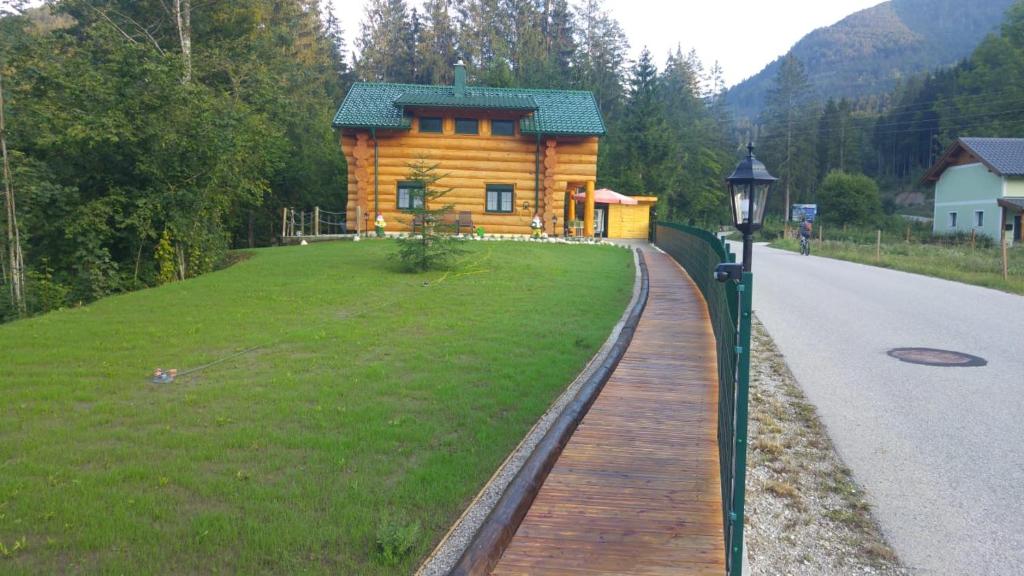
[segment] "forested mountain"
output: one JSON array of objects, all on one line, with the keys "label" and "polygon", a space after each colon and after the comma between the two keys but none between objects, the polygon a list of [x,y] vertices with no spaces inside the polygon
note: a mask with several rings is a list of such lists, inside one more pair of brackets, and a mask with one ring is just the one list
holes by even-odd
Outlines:
[{"label": "forested mountain", "polygon": [[780,179],[779,192],[770,199],[775,213],[782,213],[786,197],[793,202],[814,202],[820,199],[818,193],[822,182],[834,171],[867,175],[878,183],[890,211],[897,208],[897,197],[923,196],[931,192],[919,183],[921,175],[956,138],[963,136],[1000,137],[1024,137],[1024,115],[1020,114],[1024,98],[1024,0],[1012,4],[995,33],[988,35],[970,55],[952,67],[913,76],[901,81],[897,88],[879,97],[884,104],[880,112],[844,98],[815,101],[810,87],[815,81],[801,61],[792,54],[783,59],[769,87],[764,108],[757,124],[744,124],[760,145],[759,155]]},{"label": "forested mountain", "polygon": [[[786,56],[794,56],[804,64],[814,98],[822,101],[829,97],[854,99],[885,94],[894,88],[898,80],[917,74],[952,65],[969,55],[987,34],[996,30],[1012,0],[892,0],[853,14],[831,26],[815,30],[799,41]],[[737,117],[755,118],[764,106],[767,95],[784,59],[780,57],[754,76],[728,90],[727,101]]]}]

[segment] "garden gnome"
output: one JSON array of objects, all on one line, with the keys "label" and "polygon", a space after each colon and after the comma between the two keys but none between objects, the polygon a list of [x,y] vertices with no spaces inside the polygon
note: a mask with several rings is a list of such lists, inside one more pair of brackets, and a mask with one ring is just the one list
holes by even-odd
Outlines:
[{"label": "garden gnome", "polygon": [[375,226],[376,236],[380,238],[384,237],[384,230],[386,226],[386,223],[382,214],[378,213],[375,220]]},{"label": "garden gnome", "polygon": [[539,215],[535,214],[531,222],[530,226],[532,230],[532,238],[538,239],[541,238],[542,228],[543,225]]}]

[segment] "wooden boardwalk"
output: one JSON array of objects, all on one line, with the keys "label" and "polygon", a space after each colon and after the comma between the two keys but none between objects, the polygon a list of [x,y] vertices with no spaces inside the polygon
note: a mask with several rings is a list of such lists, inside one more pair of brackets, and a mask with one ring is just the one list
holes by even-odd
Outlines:
[{"label": "wooden boardwalk", "polygon": [[666,255],[649,249],[645,254],[649,269],[650,287],[649,300],[631,344],[613,375],[561,455],[492,575],[614,575],[692,574],[721,576],[726,572],[716,432],[717,408],[717,369],[714,337],[702,295],[681,267]]}]

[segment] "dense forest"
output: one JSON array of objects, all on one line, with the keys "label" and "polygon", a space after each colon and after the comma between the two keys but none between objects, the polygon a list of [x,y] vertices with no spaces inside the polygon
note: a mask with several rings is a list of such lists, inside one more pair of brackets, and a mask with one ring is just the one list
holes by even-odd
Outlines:
[{"label": "dense forest", "polygon": [[[312,0],[248,0],[194,3],[190,0],[53,0],[42,8],[9,7],[0,19],[0,69],[5,153],[0,320],[81,303],[108,295],[194,276],[222,266],[231,248],[274,244],[282,206],[339,210],[346,202],[346,166],[329,121],[352,81],[451,83],[454,62],[464,60],[472,84],[582,89],[594,92],[609,131],[600,148],[598,184],[628,194],[658,195],[658,217],[713,227],[729,220],[723,182],[749,138],[770,170],[781,179],[771,198],[771,212],[781,216],[785,202],[824,201],[818,190],[832,172],[866,176],[878,183],[889,212],[895,211],[899,192],[919,190],[915,181],[936,156],[958,135],[1021,136],[1024,130],[1024,1],[1012,4],[1001,27],[956,67],[905,79],[891,92],[873,100],[819,97],[810,67],[793,53],[776,63],[759,117],[735,121],[728,110],[722,71],[681,48],[660,56],[644,50],[632,61],[629,41],[615,18],[596,0],[427,0],[413,8],[404,0],[368,0],[362,13],[344,15],[354,49],[347,51],[341,24],[327,2]],[[892,7],[909,6],[930,0],[894,0]]]},{"label": "dense forest", "polygon": [[[284,205],[344,206],[345,168],[329,123],[334,106],[344,94],[348,73],[339,27],[331,12],[317,0],[249,0],[194,3],[190,0],[58,0],[39,8],[9,7],[0,22],[0,64],[6,124],[4,134],[17,218],[21,256],[12,258],[5,246],[3,278],[24,280],[25,308],[30,313],[97,299],[105,295],[201,274],[221,264],[229,247],[265,244],[271,240],[274,219]],[[4,286],[0,309],[16,315],[18,306],[8,303],[13,291]],[[5,245],[12,245],[12,234],[4,234]]]},{"label": "dense forest", "polygon": [[864,99],[876,109],[886,104],[885,98],[901,79],[951,65],[968,56],[986,35],[997,30],[1004,13],[1014,0],[974,0],[970,2],[955,0],[891,0],[853,14],[833,25],[812,31],[799,41],[788,54],[772,62],[759,73],[730,89],[726,98],[737,117],[756,118],[764,106],[780,67],[787,56],[795,57],[804,64],[814,98],[824,101],[828,98]]}]

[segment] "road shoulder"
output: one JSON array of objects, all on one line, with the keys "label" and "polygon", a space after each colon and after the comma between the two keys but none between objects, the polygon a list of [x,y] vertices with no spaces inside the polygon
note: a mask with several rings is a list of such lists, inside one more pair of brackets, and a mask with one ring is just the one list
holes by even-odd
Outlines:
[{"label": "road shoulder", "polygon": [[750,445],[747,482],[746,533],[752,575],[773,575],[868,574],[905,575],[909,573],[886,542],[861,488],[855,482],[850,471],[839,458],[813,406],[807,401],[778,350],[761,323],[757,320],[754,331],[750,413]]}]

